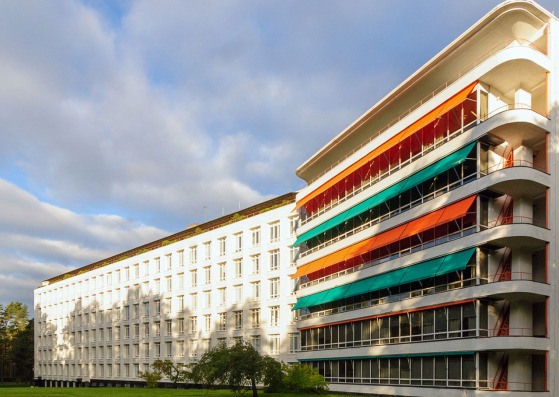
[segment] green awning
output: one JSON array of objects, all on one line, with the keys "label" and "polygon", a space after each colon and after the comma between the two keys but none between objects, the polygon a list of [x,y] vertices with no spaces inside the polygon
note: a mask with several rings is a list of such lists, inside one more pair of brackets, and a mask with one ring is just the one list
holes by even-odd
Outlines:
[{"label": "green awning", "polygon": [[310,307],[360,295],[365,293],[377,291],[387,288],[437,276],[464,269],[469,262],[476,249],[477,248],[473,247],[459,252],[388,272],[371,277],[306,296],[299,299],[292,310]]},{"label": "green awning", "polygon": [[401,193],[430,179],[449,169],[458,165],[466,160],[468,155],[476,144],[475,142],[461,149],[401,181],[374,195],[360,203],[330,219],[310,230],[300,235],[293,244],[294,246],[298,245],[331,229],[343,223],[347,220],[361,214],[382,203],[387,201]]}]

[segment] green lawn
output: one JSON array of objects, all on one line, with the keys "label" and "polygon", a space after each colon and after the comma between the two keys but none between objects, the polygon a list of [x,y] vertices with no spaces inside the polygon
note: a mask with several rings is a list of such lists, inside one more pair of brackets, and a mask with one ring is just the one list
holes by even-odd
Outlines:
[{"label": "green lawn", "polygon": [[[0,390],[0,395],[8,397],[15,396],[15,397],[34,396],[46,397],[55,396],[74,396],[79,397],[92,396],[115,397],[125,396],[142,397],[234,397],[240,395],[226,390],[216,390],[208,391],[196,389],[186,389],[182,390],[168,389],[125,388],[41,388],[19,387],[2,387]],[[264,393],[259,390],[259,396],[266,397],[294,397],[294,394],[274,393]],[[315,397],[319,396],[332,397],[335,395],[317,395],[313,394],[309,395],[305,395],[297,394],[297,397]],[[251,392],[246,391],[242,396],[247,397],[252,397]]]}]

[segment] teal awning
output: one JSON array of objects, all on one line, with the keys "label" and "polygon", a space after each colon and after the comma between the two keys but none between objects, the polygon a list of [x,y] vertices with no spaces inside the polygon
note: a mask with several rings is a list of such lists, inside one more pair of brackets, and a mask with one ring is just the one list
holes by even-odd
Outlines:
[{"label": "teal awning", "polygon": [[464,162],[476,143],[474,142],[416,173],[378,193],[374,195],[362,202],[330,219],[308,231],[300,235],[292,245],[298,245],[331,229],[343,223],[347,220],[363,213],[411,188],[420,184]]},{"label": "teal awning", "polygon": [[476,249],[477,248],[473,247],[459,252],[388,272],[371,277],[306,296],[299,299],[292,310],[314,306],[375,291],[441,275],[464,269],[469,262]]}]

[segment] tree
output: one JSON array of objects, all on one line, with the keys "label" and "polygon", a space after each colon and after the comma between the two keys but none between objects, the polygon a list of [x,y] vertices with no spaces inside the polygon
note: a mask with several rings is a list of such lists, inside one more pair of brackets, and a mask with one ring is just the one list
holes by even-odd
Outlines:
[{"label": "tree", "polygon": [[146,383],[147,388],[156,388],[158,384],[162,377],[162,375],[160,371],[156,370],[150,371],[149,369],[147,370],[139,373],[139,378],[143,379],[147,382]]},{"label": "tree", "polygon": [[283,364],[284,379],[283,380],[286,391],[297,393],[324,393],[328,391],[328,385],[323,376],[319,374],[317,370],[308,365],[304,365],[297,363],[293,364]]},{"label": "tree", "polygon": [[33,379],[34,355],[34,321],[31,319],[24,330],[16,335],[13,341],[13,348],[11,358],[14,364],[14,375],[16,380],[22,382],[31,382]]},{"label": "tree", "polygon": [[173,381],[173,386],[177,387],[176,386],[178,382],[183,382],[190,378],[190,373],[187,364],[181,363],[174,363],[169,360],[157,360],[150,366],[155,370],[169,379]]},{"label": "tree", "polygon": [[23,332],[28,324],[28,307],[20,302],[10,302],[5,308],[0,304],[0,382],[3,382],[6,375],[13,376],[14,366],[12,357],[14,340],[19,333]]},{"label": "tree", "polygon": [[213,348],[203,355],[197,363],[192,367],[192,380],[205,386],[210,388],[216,385],[222,385],[227,386],[235,392],[239,392],[244,391],[247,386],[251,388],[253,397],[258,397],[257,385],[263,380],[264,370],[264,361],[262,356],[249,343],[237,342],[234,346],[228,347],[224,344],[220,344]]}]

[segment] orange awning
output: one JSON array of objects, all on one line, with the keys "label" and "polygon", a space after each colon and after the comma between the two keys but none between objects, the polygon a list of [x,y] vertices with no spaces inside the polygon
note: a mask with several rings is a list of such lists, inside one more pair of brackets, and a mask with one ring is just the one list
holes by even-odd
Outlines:
[{"label": "orange awning", "polygon": [[373,250],[390,244],[400,240],[417,234],[440,225],[465,216],[468,210],[476,198],[475,195],[416,219],[406,224],[396,227],[353,245],[340,250],[302,266],[297,269],[296,273],[290,277],[297,278],[303,276],[366,253]]},{"label": "orange awning", "polygon": [[297,202],[296,209],[300,208],[313,198],[317,196],[336,184],[382,153],[386,151],[419,130],[435,120],[441,115],[462,103],[472,91],[477,82],[473,82],[454,96],[425,115],[390,139],[338,174],[320,186]]}]

